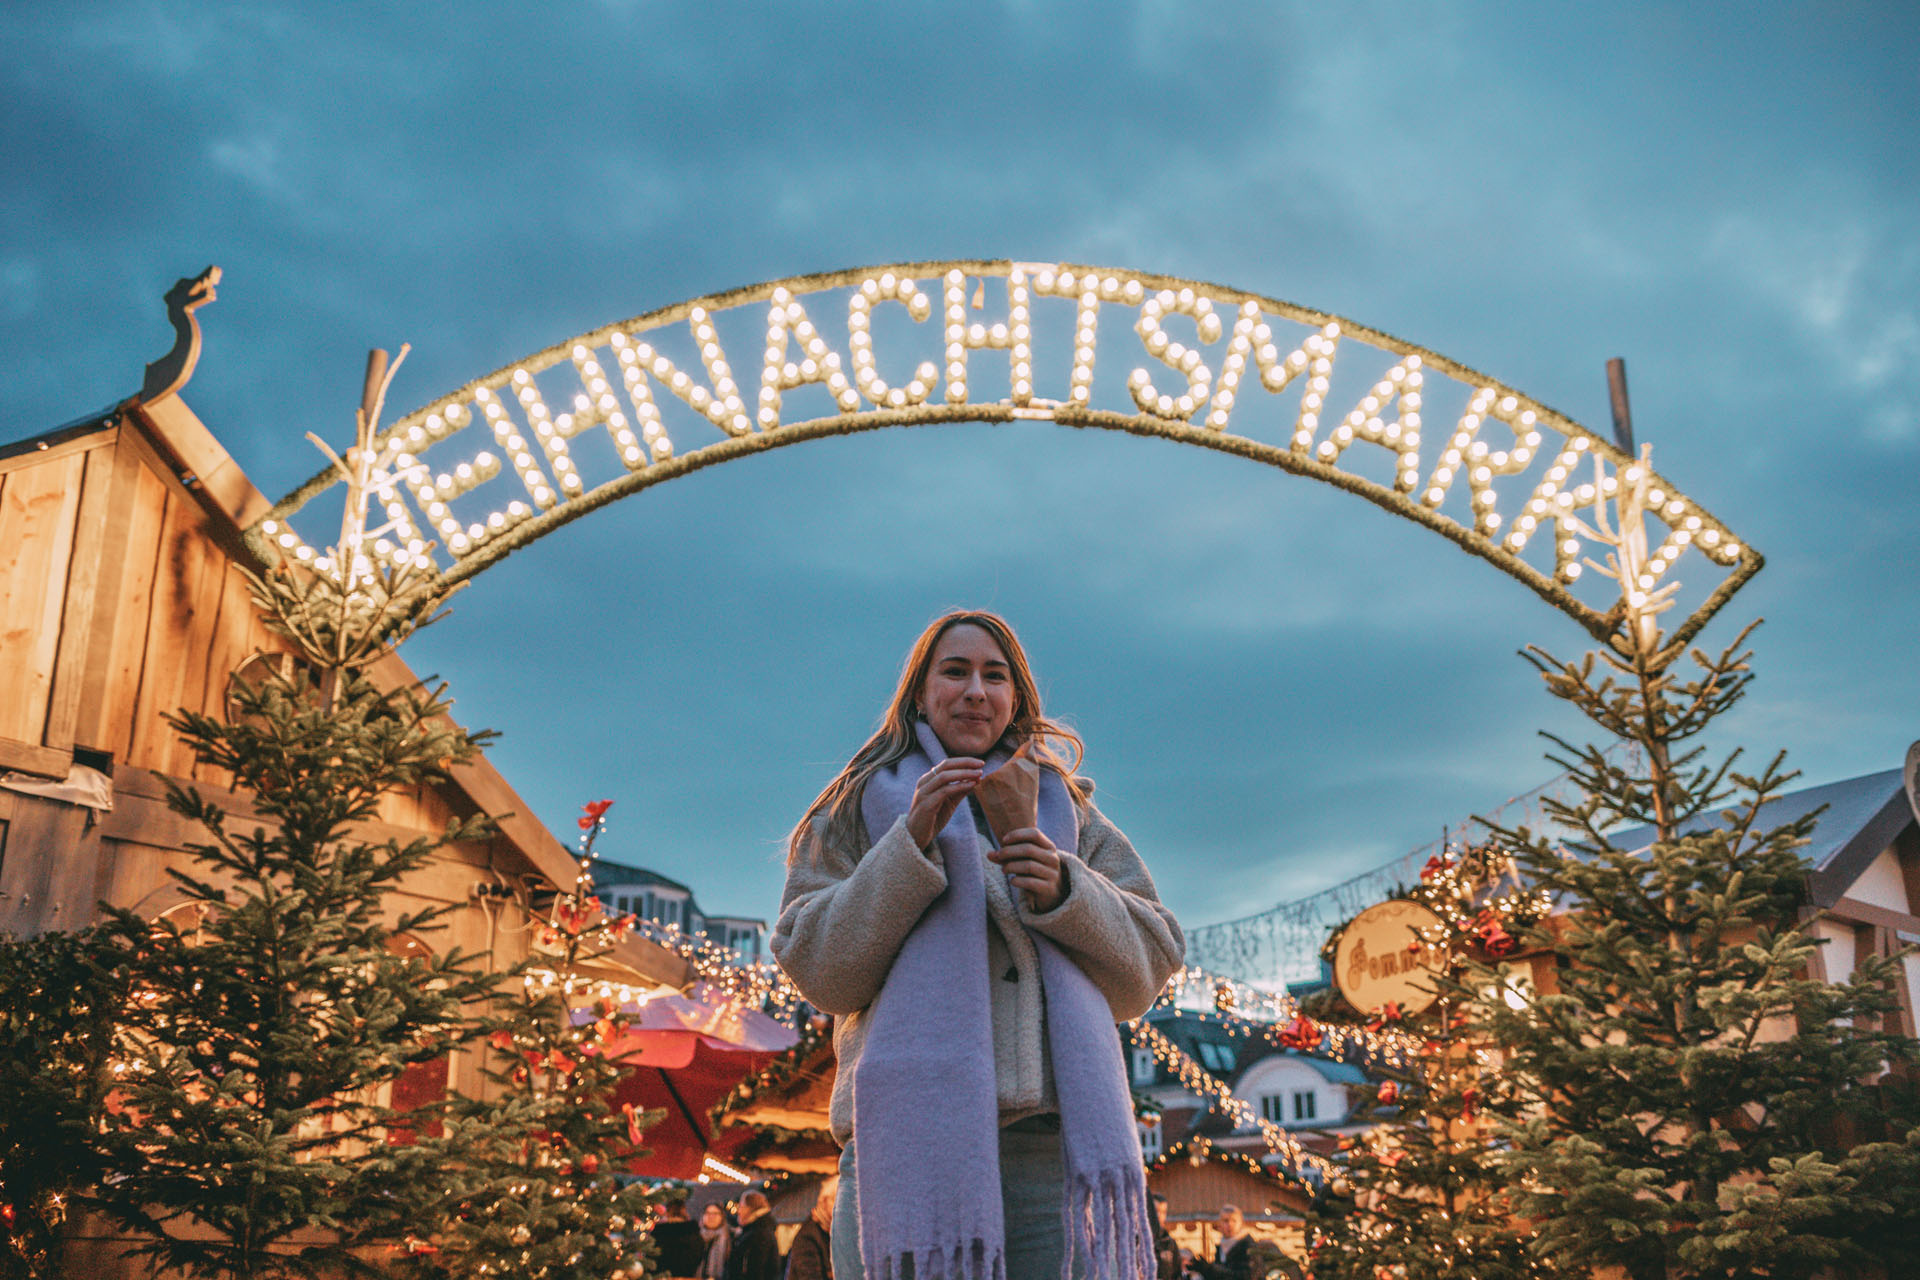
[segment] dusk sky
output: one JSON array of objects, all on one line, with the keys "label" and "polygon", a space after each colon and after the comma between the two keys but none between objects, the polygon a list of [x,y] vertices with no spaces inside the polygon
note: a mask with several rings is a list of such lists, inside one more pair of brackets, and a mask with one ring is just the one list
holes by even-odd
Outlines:
[{"label": "dusk sky", "polygon": [[[321,465],[305,432],[348,441],[368,347],[413,344],[392,396],[397,414],[578,332],[729,287],[842,267],[956,257],[1082,262],[1217,282],[1334,313],[1456,359],[1606,433],[1606,359],[1626,358],[1637,432],[1662,472],[1764,554],[1768,565],[1701,638],[1716,647],[1758,616],[1755,690],[1717,741],[1788,756],[1811,784],[1896,767],[1920,730],[1920,499],[1920,15],[1912,5],[1604,5],[671,5],[635,0],[519,6],[90,3],[7,5],[0,140],[0,443],[34,435],[128,397],[171,339],[160,295],[211,262],[225,270],[187,401],[270,498]],[[463,723],[500,730],[495,765],[563,841],[581,802],[614,799],[602,852],[688,882],[710,913],[775,914],[785,832],[874,724],[912,637],[947,606],[1001,610],[1026,637],[1050,708],[1084,733],[1101,806],[1135,840],[1183,923],[1198,926],[1309,893],[1390,859],[1553,775],[1536,731],[1581,732],[1515,651],[1532,642],[1571,657],[1589,637],[1515,581],[1429,532],[1331,488],[1217,451],[1026,422],[873,432],[780,449],[655,487],[564,529],[483,574],[403,656],[451,681]]]}]

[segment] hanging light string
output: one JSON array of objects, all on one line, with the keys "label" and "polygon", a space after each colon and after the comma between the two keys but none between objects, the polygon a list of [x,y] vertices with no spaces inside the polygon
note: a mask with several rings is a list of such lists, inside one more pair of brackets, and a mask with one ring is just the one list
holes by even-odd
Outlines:
[{"label": "hanging light string", "polygon": [[1251,1105],[1233,1093],[1230,1088],[1183,1051],[1152,1024],[1137,1019],[1127,1025],[1136,1046],[1150,1050],[1157,1060],[1167,1065],[1184,1088],[1208,1098],[1240,1128],[1256,1128],[1272,1153],[1278,1157],[1277,1165],[1289,1178],[1318,1190],[1330,1176],[1331,1164],[1323,1157],[1307,1151],[1285,1129],[1259,1115]]},{"label": "hanging light string", "polygon": [[[1450,834],[1312,895],[1284,902],[1246,916],[1187,929],[1187,956],[1204,969],[1265,981],[1310,980],[1319,974],[1320,946],[1329,933],[1371,905],[1394,897],[1415,880],[1421,866],[1463,839],[1484,840],[1490,821],[1511,829],[1522,825],[1539,831],[1551,826],[1550,803],[1570,803],[1582,793],[1570,770],[1456,826]],[[1639,773],[1643,769],[1638,744],[1618,741],[1607,748],[1605,757],[1616,767]]]}]

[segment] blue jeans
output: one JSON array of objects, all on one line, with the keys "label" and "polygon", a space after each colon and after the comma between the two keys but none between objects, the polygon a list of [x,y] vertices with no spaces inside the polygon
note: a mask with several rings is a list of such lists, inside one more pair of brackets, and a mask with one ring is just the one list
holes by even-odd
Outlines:
[{"label": "blue jeans", "polygon": [[[1001,1191],[1005,1222],[1007,1280],[1058,1280],[1065,1255],[1064,1208],[1064,1170],[1059,1130],[1047,1127],[1049,1118],[1036,1117],[999,1130]],[[866,1280],[858,1246],[858,1217],[855,1144],[851,1139],[840,1155],[840,1181],[831,1234],[834,1280]]]}]

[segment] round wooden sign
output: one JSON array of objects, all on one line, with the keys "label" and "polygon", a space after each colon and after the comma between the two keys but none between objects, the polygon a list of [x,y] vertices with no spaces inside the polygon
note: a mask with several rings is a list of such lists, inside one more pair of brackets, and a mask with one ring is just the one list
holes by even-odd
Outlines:
[{"label": "round wooden sign", "polygon": [[1335,954],[1335,982],[1344,998],[1355,1008],[1370,1015],[1393,1003],[1404,1016],[1426,1009],[1438,996],[1428,977],[1445,966],[1445,959],[1426,938],[1437,936],[1443,923],[1431,910],[1410,901],[1395,900],[1372,906],[1355,917],[1342,932]]}]

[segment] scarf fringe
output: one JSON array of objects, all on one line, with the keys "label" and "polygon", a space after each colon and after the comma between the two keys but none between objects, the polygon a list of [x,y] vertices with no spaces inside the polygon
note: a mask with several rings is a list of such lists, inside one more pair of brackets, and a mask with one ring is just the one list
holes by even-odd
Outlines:
[{"label": "scarf fringe", "polygon": [[[1077,1274],[1087,1280],[1146,1280],[1154,1275],[1156,1267],[1144,1180],[1139,1170],[1110,1168],[1093,1173],[1072,1173],[1068,1180],[1066,1212],[1068,1246],[1063,1264],[1062,1280],[1072,1280]],[[1083,1261],[1083,1268],[1076,1273],[1076,1260]]]},{"label": "scarf fringe", "polygon": [[948,1247],[916,1249],[882,1256],[877,1274],[869,1280],[1007,1280],[1004,1249],[978,1237],[970,1241]]}]

